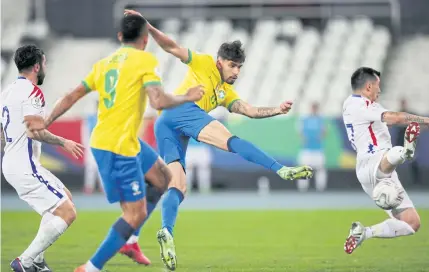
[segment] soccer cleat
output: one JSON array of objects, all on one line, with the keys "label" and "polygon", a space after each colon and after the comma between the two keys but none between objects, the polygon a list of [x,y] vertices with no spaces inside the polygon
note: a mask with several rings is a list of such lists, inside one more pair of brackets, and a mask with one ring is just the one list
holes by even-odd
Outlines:
[{"label": "soccer cleat", "polygon": [[36,268],[33,266],[32,266],[28,268],[24,267],[20,259],[19,258],[15,258],[10,264],[11,270],[15,272],[37,272]]},{"label": "soccer cleat", "polygon": [[139,264],[149,265],[152,263],[151,262],[142,252],[137,242],[132,244],[127,244],[122,247],[119,252],[120,253],[127,256]]},{"label": "soccer cleat", "polygon": [[313,175],[313,170],[311,167],[307,166],[291,167],[287,167],[285,166],[280,169],[277,173],[281,178],[286,180],[303,179],[310,179]]},{"label": "soccer cleat", "polygon": [[407,126],[404,137],[404,146],[403,155],[406,160],[411,160],[414,158],[417,142],[417,140],[420,134],[420,126],[418,123],[414,122],[410,124]]},{"label": "soccer cleat", "polygon": [[162,228],[164,229],[159,230],[157,234],[157,239],[160,245],[160,248],[161,258],[164,264],[169,270],[173,271],[176,269],[177,265],[177,261],[176,257],[174,241],[172,236],[166,228]]},{"label": "soccer cleat", "polygon": [[344,245],[344,249],[347,254],[351,254],[358,246],[360,246],[365,239],[365,227],[359,222],[354,222],[351,227],[350,229],[349,236],[348,236]]},{"label": "soccer cleat", "polygon": [[37,272],[52,272],[52,270],[50,269],[44,259],[42,262],[38,263],[33,263],[33,265],[36,269]]}]

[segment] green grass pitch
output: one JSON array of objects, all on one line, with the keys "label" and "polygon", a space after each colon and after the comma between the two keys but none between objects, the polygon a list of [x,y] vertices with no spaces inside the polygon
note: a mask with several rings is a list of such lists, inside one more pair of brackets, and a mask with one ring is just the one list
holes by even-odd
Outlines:
[{"label": "green grass pitch", "polygon": [[[414,236],[395,239],[374,239],[367,241],[352,255],[344,254],[343,243],[352,221],[359,220],[365,224],[375,224],[385,219],[386,215],[383,211],[373,210],[336,211],[322,210],[320,211],[212,211],[208,212],[186,211],[180,212],[175,232],[176,248],[178,256],[178,271],[193,271],[197,272],[212,271],[240,271],[251,272],[275,271],[308,272],[367,272],[384,271],[388,272],[405,271],[414,272],[429,271],[429,210],[420,210],[422,225],[420,232]],[[45,256],[52,269],[57,272],[68,272],[88,260],[100,243],[111,225],[120,214],[116,212],[80,212],[75,223],[47,252]],[[38,230],[39,216],[33,212],[2,212],[1,267],[3,271],[9,271],[9,262],[23,251]],[[139,266],[123,256],[116,256],[105,266],[105,271],[115,272],[148,271],[165,271],[159,256],[159,251],[155,236],[160,223],[160,213],[155,213],[145,227],[141,235],[140,244],[143,250],[153,263],[150,267]]]}]

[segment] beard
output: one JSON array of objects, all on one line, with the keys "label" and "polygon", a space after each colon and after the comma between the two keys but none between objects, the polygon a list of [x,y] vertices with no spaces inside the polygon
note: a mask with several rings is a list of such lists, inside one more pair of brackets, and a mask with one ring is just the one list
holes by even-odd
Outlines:
[{"label": "beard", "polygon": [[233,85],[235,83],[236,79],[229,79],[225,81],[227,83],[231,85]]},{"label": "beard", "polygon": [[42,70],[41,69],[37,75],[37,85],[42,85],[44,81],[45,75],[44,71]]}]

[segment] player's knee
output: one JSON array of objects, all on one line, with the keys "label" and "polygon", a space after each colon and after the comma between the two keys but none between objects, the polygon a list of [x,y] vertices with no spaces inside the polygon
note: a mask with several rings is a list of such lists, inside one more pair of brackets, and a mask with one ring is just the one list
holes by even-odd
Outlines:
[{"label": "player's knee", "polygon": [[417,217],[413,217],[408,223],[415,232],[416,232],[420,229],[421,223],[420,219],[417,215]]},{"label": "player's knee", "polygon": [[132,227],[136,228],[141,225],[141,224],[146,217],[147,215],[147,210],[144,199],[139,201],[135,202],[122,203],[122,208],[124,213],[123,216],[124,220],[128,222]]},{"label": "player's knee", "polygon": [[416,232],[420,229],[421,222],[420,217],[417,211],[413,208],[409,208],[400,213],[399,215],[399,219],[405,222]]},{"label": "player's knee", "polygon": [[70,200],[71,202],[72,200],[72,195],[70,191],[69,192],[68,188],[64,187],[64,191],[65,191],[67,196]]},{"label": "player's knee", "polygon": [[73,203],[72,204],[71,200],[68,199],[64,202],[53,211],[53,215],[61,217],[68,225],[70,225],[75,221],[77,217],[77,213]]}]

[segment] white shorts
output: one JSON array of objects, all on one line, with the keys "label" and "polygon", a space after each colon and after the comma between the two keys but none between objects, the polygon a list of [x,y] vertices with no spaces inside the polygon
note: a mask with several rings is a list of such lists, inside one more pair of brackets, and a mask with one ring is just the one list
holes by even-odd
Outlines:
[{"label": "white shorts", "polygon": [[59,206],[68,199],[68,197],[64,189],[65,187],[63,183],[49,171],[42,167],[37,167],[37,174],[17,174],[3,173],[8,183],[15,188],[20,198],[28,203],[35,211],[41,215],[48,211],[52,212]]},{"label": "white shorts", "polygon": [[[372,193],[375,186],[379,181],[376,177],[377,171],[383,157],[386,152],[384,151],[379,151],[377,153],[359,157],[357,161],[356,170],[357,177],[364,191],[372,198]],[[394,218],[393,214],[396,214],[402,210],[409,208],[414,208],[414,205],[404,189],[404,198],[402,202],[398,207],[393,210],[386,210],[390,217]],[[390,177],[391,181],[395,183],[399,186],[403,188],[403,187],[395,170]]]},{"label": "white shorts", "polygon": [[315,169],[316,170],[325,168],[325,156],[323,151],[311,150],[304,150],[300,152],[298,160],[300,165],[307,165]]}]

